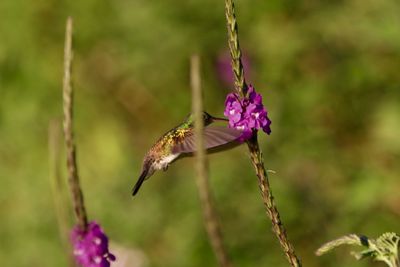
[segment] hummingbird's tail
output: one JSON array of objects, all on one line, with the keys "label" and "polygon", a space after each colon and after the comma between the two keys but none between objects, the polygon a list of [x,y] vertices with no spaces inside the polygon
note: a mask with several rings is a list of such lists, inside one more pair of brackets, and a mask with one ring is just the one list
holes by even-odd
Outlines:
[{"label": "hummingbird's tail", "polygon": [[132,190],[132,195],[135,196],[139,190],[142,184],[146,178],[148,173],[148,171],[146,167],[142,172],[139,178],[134,186]]}]

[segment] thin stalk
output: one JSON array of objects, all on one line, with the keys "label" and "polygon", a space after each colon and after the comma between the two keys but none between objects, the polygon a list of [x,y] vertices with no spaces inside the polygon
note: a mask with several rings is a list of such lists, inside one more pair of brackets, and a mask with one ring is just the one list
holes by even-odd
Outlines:
[{"label": "thin stalk", "polygon": [[[266,169],[265,169],[261,151],[257,139],[257,133],[254,133],[253,138],[247,141],[248,146],[252,163],[256,172],[266,212],[272,223],[274,233],[277,237],[289,263],[294,267],[300,267],[301,263],[296,255],[293,247],[287,237],[286,231],[280,218],[280,215],[273,197]],[[225,0],[225,11],[228,33],[228,42],[232,59],[232,67],[235,79],[235,86],[236,90],[241,96],[245,96],[247,92],[247,85],[245,81],[243,66],[241,60],[241,52],[239,44],[238,31],[238,25],[236,19],[233,0]]]},{"label": "thin stalk", "polygon": [[196,182],[200,199],[205,225],[210,242],[219,264],[222,267],[228,267],[232,266],[225,248],[223,244],[223,239],[220,225],[218,219],[217,212],[214,208],[212,194],[210,190],[208,172],[207,168],[206,155],[204,147],[203,128],[204,130],[203,115],[202,93],[201,89],[200,68],[200,61],[198,56],[194,55],[191,59],[191,77],[192,99],[193,112],[195,120],[195,128],[196,150],[195,154],[196,162]]},{"label": "thin stalk", "polygon": [[272,223],[273,230],[278,239],[287,259],[292,267],[301,267],[301,262],[297,257],[294,250],[293,246],[290,242],[287,237],[286,230],[283,225],[278,209],[274,200],[269,182],[268,175],[263,162],[262,152],[259,147],[257,139],[257,134],[254,134],[253,138],[247,142],[250,153],[250,157],[258,178],[259,186],[264,204],[267,214],[270,219]]},{"label": "thin stalk", "polygon": [[238,26],[235,13],[235,9],[233,0],[225,0],[225,12],[227,24],[228,36],[228,44],[230,49],[231,61],[232,68],[234,75],[234,82],[237,93],[243,96],[247,93],[247,86],[245,80],[244,70],[241,58],[242,53],[240,47],[238,35]]},{"label": "thin stalk", "polygon": [[71,17],[67,19],[65,40],[64,61],[63,93],[63,105],[64,117],[63,122],[65,143],[66,145],[67,161],[68,181],[71,193],[74,211],[77,222],[80,228],[86,231],[88,223],[86,211],[85,209],[83,195],[80,187],[76,155],[76,149],[74,139],[72,122],[73,124],[73,89],[71,83],[71,68],[73,55],[72,52],[72,43],[73,21]]}]

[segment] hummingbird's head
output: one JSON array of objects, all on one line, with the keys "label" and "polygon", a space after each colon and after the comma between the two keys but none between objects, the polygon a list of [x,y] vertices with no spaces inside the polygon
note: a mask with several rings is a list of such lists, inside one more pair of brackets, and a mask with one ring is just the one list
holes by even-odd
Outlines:
[{"label": "hummingbird's head", "polygon": [[206,126],[216,121],[223,121],[227,122],[229,120],[225,118],[221,118],[215,117],[204,111],[203,112],[203,117],[204,125]]},{"label": "hummingbird's head", "polygon": [[202,113],[204,125],[206,126],[210,124],[214,121],[214,117],[212,116],[208,113],[204,111],[203,110],[203,115]]}]

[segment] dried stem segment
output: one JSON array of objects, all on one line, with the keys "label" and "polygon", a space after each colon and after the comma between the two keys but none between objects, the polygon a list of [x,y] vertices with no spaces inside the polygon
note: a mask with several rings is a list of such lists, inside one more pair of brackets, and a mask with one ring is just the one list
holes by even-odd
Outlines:
[{"label": "dried stem segment", "polygon": [[243,65],[241,59],[241,51],[239,43],[238,32],[238,24],[237,24],[233,0],[225,0],[225,11],[227,23],[228,37],[228,42],[231,56],[232,60],[231,62],[235,80],[234,78],[235,87],[236,91],[243,96],[247,93],[247,88],[245,80],[244,70]]},{"label": "dried stem segment", "polygon": [[[257,134],[255,133],[253,138],[247,142],[250,153],[252,163],[256,171],[263,200],[266,208],[267,214],[271,220],[273,226],[273,230],[277,236],[283,250],[291,266],[296,267],[301,266],[301,262],[297,257],[293,248],[287,237],[286,232],[281,221],[279,213],[273,198],[266,170],[265,169],[262,156],[257,139]],[[225,13],[227,22],[228,36],[228,42],[232,59],[232,67],[235,79],[235,87],[237,91],[241,96],[245,96],[247,92],[247,87],[244,76],[243,66],[241,60],[241,53],[238,36],[238,27],[235,14],[234,4],[233,0],[225,0]]]},{"label": "dried stem segment", "polygon": [[196,159],[196,173],[197,171],[196,181],[202,208],[203,215],[207,232],[213,249],[218,261],[220,267],[230,267],[231,264],[224,246],[220,225],[219,225],[217,213],[213,205],[213,200],[208,181],[209,180],[206,162],[206,156],[204,146],[203,130],[204,126],[203,119],[203,110],[201,86],[199,57],[196,55],[191,57],[191,78],[192,98],[193,112],[195,120],[196,151],[195,155]]},{"label": "dried stem segment", "polygon": [[67,19],[65,40],[64,61],[63,95],[63,104],[64,118],[63,122],[64,130],[64,136],[66,145],[67,161],[68,180],[72,197],[74,210],[77,222],[81,229],[86,230],[87,226],[87,217],[82,192],[80,188],[76,156],[76,149],[74,139],[72,126],[73,118],[73,91],[71,83],[71,67],[73,55],[72,52],[72,42],[73,22],[71,16]]}]

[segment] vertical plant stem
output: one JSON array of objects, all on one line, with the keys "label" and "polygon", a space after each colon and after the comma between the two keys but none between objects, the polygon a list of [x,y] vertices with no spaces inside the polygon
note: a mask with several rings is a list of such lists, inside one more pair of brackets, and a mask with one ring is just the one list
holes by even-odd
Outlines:
[{"label": "vertical plant stem", "polygon": [[83,195],[80,187],[76,157],[76,149],[74,141],[73,128],[72,124],[73,120],[73,89],[71,83],[71,67],[73,55],[72,52],[72,43],[73,21],[71,17],[67,19],[65,40],[64,61],[63,95],[63,102],[64,120],[63,120],[65,144],[66,144],[67,161],[68,181],[72,197],[73,206],[77,222],[81,229],[86,231],[88,222],[84,203]]},{"label": "vertical plant stem", "polygon": [[234,80],[235,88],[238,93],[243,96],[247,93],[247,86],[245,80],[244,70],[243,65],[241,59],[241,51],[239,43],[238,32],[238,25],[236,19],[234,4],[233,0],[225,0],[225,12],[227,24],[228,36],[228,43],[230,50],[232,68],[234,75]]},{"label": "vertical plant stem", "polygon": [[[268,216],[272,222],[273,230],[277,237],[289,263],[294,267],[298,267],[302,265],[295,253],[294,248],[287,238],[286,231],[280,218],[279,212],[275,203],[270,186],[268,176],[263,161],[262,154],[257,139],[257,133],[254,133],[253,138],[247,141],[248,146],[252,163],[255,169],[258,180],[261,193],[266,210]],[[238,27],[235,14],[234,4],[233,0],[225,0],[225,13],[227,22],[228,36],[228,42],[232,59],[232,67],[235,79],[235,87],[240,95],[245,96],[247,91],[247,87],[244,76],[243,66],[241,60],[241,54],[238,36]]]},{"label": "vertical plant stem", "polygon": [[301,267],[301,262],[297,257],[295,253],[294,249],[287,237],[286,231],[280,218],[280,215],[274,200],[269,182],[268,175],[264,166],[262,154],[257,139],[257,134],[254,134],[253,138],[247,142],[250,153],[251,160],[256,172],[257,178],[258,176],[259,186],[268,217],[269,217],[272,223],[273,230],[277,237],[289,263],[294,267]]},{"label": "vertical plant stem", "polygon": [[195,155],[196,159],[196,181],[201,204],[205,225],[210,242],[218,261],[220,267],[230,267],[231,264],[224,246],[221,230],[218,220],[217,212],[214,208],[212,194],[209,187],[209,180],[206,161],[206,156],[204,147],[203,128],[204,130],[202,95],[201,89],[200,68],[200,63],[199,56],[195,55],[191,57],[191,77],[192,99],[192,105],[195,122],[196,151]]},{"label": "vertical plant stem", "polygon": [[60,170],[60,152],[61,130],[61,126],[59,122],[54,120],[49,123],[48,135],[49,157],[49,174],[52,193],[53,198],[55,207],[56,216],[60,239],[63,248],[67,253],[67,258],[68,266],[72,267],[75,266],[70,247],[68,235],[68,217],[67,212],[64,207],[66,207],[64,190],[63,190],[61,177]]}]

